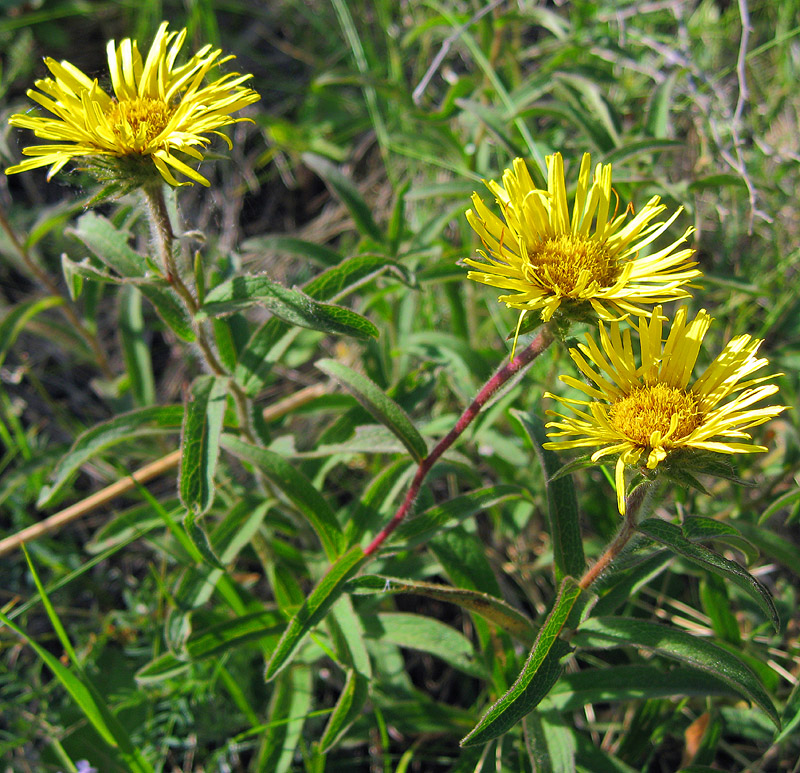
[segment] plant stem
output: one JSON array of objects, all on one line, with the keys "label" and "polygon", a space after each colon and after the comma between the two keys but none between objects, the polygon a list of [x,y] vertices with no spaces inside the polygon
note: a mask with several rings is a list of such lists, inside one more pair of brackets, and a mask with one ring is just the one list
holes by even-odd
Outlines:
[{"label": "plant stem", "polygon": [[[174,257],[173,248],[174,236],[161,184],[143,188],[151,225],[151,230],[165,277],[181,299],[189,314],[197,339],[197,343],[210,370],[217,376],[229,376],[217,357],[205,329],[195,316],[199,306],[197,299],[182,278]],[[241,432],[248,441],[255,443],[250,416],[250,401],[247,395],[232,378],[228,387],[235,401]]]},{"label": "plant stem", "polygon": [[475,418],[483,407],[501,386],[527,366],[549,346],[555,338],[550,326],[546,324],[530,344],[511,361],[506,363],[497,370],[462,414],[453,428],[448,433],[420,463],[413,480],[402,503],[392,518],[365,550],[365,555],[371,555],[379,548],[397,527],[411,508],[419,492],[423,481],[434,464],[464,431]]},{"label": "plant stem", "polygon": [[639,514],[643,503],[649,494],[653,493],[655,482],[645,482],[638,486],[627,498],[623,523],[615,538],[593,566],[586,572],[579,582],[579,586],[585,591],[613,561],[621,552],[627,544],[635,532]]},{"label": "plant stem", "polygon": [[61,298],[64,302],[60,309],[68,321],[78,332],[82,336],[94,353],[98,366],[106,379],[110,380],[114,379],[115,375],[101,346],[96,335],[90,331],[75,311],[70,300],[61,291],[57,285],[32,257],[26,246],[20,241],[2,209],[0,207],[0,225],[6,233],[25,265],[40,284],[44,286],[51,295]]}]

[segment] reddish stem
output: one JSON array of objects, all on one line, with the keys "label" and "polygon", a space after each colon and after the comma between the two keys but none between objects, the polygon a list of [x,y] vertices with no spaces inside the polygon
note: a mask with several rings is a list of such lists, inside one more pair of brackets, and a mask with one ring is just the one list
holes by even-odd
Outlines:
[{"label": "reddish stem", "polygon": [[484,386],[447,435],[443,437],[430,453],[419,465],[413,480],[402,503],[392,518],[363,552],[368,556],[374,553],[381,546],[397,527],[411,508],[419,492],[423,481],[434,464],[464,431],[475,418],[483,407],[501,386],[527,366],[550,345],[554,337],[549,326],[545,325],[531,343],[516,357],[499,368]]},{"label": "reddish stem", "polygon": [[627,544],[635,532],[641,507],[647,495],[651,493],[652,483],[644,483],[634,490],[627,499],[623,523],[618,533],[610,545],[593,566],[584,574],[579,583],[581,589],[586,590],[614,560]]}]

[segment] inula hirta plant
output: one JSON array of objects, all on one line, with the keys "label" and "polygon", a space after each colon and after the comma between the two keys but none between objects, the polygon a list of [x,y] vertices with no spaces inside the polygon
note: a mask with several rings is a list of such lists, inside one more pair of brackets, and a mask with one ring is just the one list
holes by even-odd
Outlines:
[{"label": "inula hirta plant", "polygon": [[[763,446],[753,444],[746,430],[764,423],[782,412],[786,406],[752,406],[777,392],[777,385],[763,383],[772,377],[743,380],[769,363],[767,359],[755,356],[762,342],[744,334],[733,339],[693,382],[691,378],[705,335],[713,320],[704,309],[689,323],[685,306],[678,311],[665,341],[662,334],[663,319],[659,305],[649,317],[637,320],[639,358],[635,354],[630,328],[612,321],[607,328],[601,321],[599,330],[600,346],[591,334],[586,334],[586,343],[570,350],[571,358],[591,384],[568,375],[559,376],[563,382],[583,392],[585,399],[576,399],[545,393],[563,404],[574,416],[547,411],[559,420],[548,423],[550,438],[561,438],[545,445],[556,450],[596,447],[591,461],[616,454],[616,485],[619,511],[624,512],[625,495],[624,466],[640,464],[652,471],[672,453],[694,451],[708,451],[726,454],[752,453],[768,450]],[[692,468],[692,454],[683,453],[683,463]]]},{"label": "inula hirta plant", "polygon": [[[595,579],[609,570],[636,532],[738,583],[777,624],[777,612],[768,592],[739,565],[690,540],[678,524],[647,516],[660,489],[656,473],[693,475],[700,455],[763,452],[747,432],[783,412],[784,406],[754,407],[778,391],[768,377],[753,378],[768,362],[756,355],[761,342],[745,334],[734,338],[695,380],[691,377],[712,318],[702,310],[689,322],[686,307],[678,310],[665,339],[663,303],[689,297],[690,282],[701,275],[685,242],[693,229],[668,234],[678,215],[654,196],[637,212],[617,199],[609,163],[594,166],[584,153],[570,204],[561,154],[547,156],[547,189],[538,189],[521,159],[488,187],[497,200],[499,215],[474,194],[467,220],[483,242],[482,260],[467,258],[470,279],[504,290],[498,300],[519,311],[517,338],[527,312],[543,324],[523,350],[498,367],[447,432],[425,438],[410,415],[368,376],[334,360],[316,359],[316,369],[340,382],[408,450],[417,469],[405,478],[406,460],[392,465],[359,495],[360,472],[328,498],[316,485],[329,479],[330,466],[300,463],[288,444],[270,443],[267,414],[256,412],[255,399],[273,383],[270,369],[294,339],[294,326],[368,341],[380,335],[375,324],[351,309],[329,303],[365,286],[404,257],[377,249],[338,261],[300,291],[280,286],[261,274],[223,277],[198,251],[192,267],[173,230],[163,185],[210,184],[190,162],[201,162],[213,135],[241,118],[232,115],[260,98],[239,73],[220,74],[216,68],[230,59],[208,45],[180,64],[187,31],[171,32],[163,22],[145,58],[130,38],[107,48],[112,94],[68,62],[45,61],[53,77],[37,81],[29,96],[53,116],[14,114],[9,121],[51,143],[24,148],[29,159],[6,170],[10,174],[50,165],[49,177],[77,157],[95,175],[129,191],[140,187],[160,268],[131,246],[130,231],[95,213],[84,213],[73,232],[100,262],[62,260],[78,294],[85,281],[135,287],[155,306],[167,328],[205,362],[187,390],[184,406],[155,405],[154,391],[130,387],[140,407],[84,433],[59,463],[38,502],[50,507],[85,461],[116,443],[158,429],[181,431],[180,449],[154,463],[158,470],[181,463],[177,487],[185,529],[181,532],[164,509],[181,562],[193,570],[180,580],[165,632],[188,673],[213,620],[214,654],[245,645],[233,614],[187,617],[211,599],[194,589],[217,586],[233,610],[258,616],[258,657],[266,652],[265,680],[274,684],[265,717],[248,707],[252,728],[236,737],[264,736],[257,769],[286,769],[301,756],[283,743],[288,736],[262,731],[314,717],[311,659],[318,657],[319,641],[305,642],[330,609],[333,621],[325,653],[347,675],[321,738],[302,747],[312,769],[324,769],[325,756],[373,701],[376,712],[388,698],[379,649],[366,648],[363,639],[377,637],[383,627],[366,625],[385,600],[360,604],[359,592],[389,594],[392,576],[355,577],[376,556],[388,567],[414,566],[392,559],[449,530],[447,548],[431,553],[446,575],[481,577],[466,589],[410,580],[403,590],[450,601],[484,618],[532,648],[514,685],[505,679],[519,652],[511,648],[471,660],[472,642],[462,635],[456,659],[474,675],[492,675],[486,691],[498,698],[461,744],[484,744],[508,732],[550,692],[575,649],[612,645],[656,650],[710,672],[778,718],[734,653],[643,618],[594,612]],[[536,492],[549,506],[553,574],[558,590],[541,625],[496,595],[494,578],[471,529],[452,529],[480,510],[521,498],[522,485],[495,485],[464,493],[455,485],[423,491],[426,477],[492,398],[577,321],[599,324],[599,342],[593,334],[569,352],[583,377],[560,376],[583,397],[551,395],[568,413],[549,411],[550,450],[592,449],[591,462],[616,456],[617,505],[623,516],[620,531],[587,570],[573,493]],[[153,771],[150,761],[94,702],[98,695],[79,663],[71,674],[53,657],[48,663],[119,755],[119,770]],[[289,577],[285,555],[300,572],[274,589],[265,606],[235,578],[236,553],[251,543],[267,578]],[[431,498],[452,489],[459,494],[416,513],[409,529],[399,528],[422,494]],[[174,676],[172,651],[167,669],[159,656],[138,673],[145,681]],[[539,448],[544,430],[534,415],[515,412],[521,428]],[[363,457],[368,448],[326,443],[322,432],[318,453]],[[54,296],[60,290],[14,238],[23,258]],[[278,319],[252,329],[246,311],[263,305]],[[453,640],[414,618],[420,642]],[[272,421],[308,399],[292,395],[271,408]],[[42,535],[45,529],[31,526],[14,535],[15,546]],[[635,465],[646,479],[626,492],[625,470]],[[545,724],[531,725],[521,749],[540,742]],[[227,453],[243,462],[233,477],[221,465]],[[360,420],[349,410],[335,435]],[[367,209],[353,186],[346,198]],[[80,330],[103,353],[90,328]],[[69,298],[57,299],[78,320]],[[190,650],[183,632],[190,630],[196,648]],[[345,189],[337,169],[335,190]]]},{"label": "inula hirta plant", "polygon": [[701,273],[690,260],[694,250],[681,247],[694,229],[688,227],[680,238],[648,255],[643,252],[670,227],[681,212],[680,208],[665,221],[656,219],[668,209],[655,195],[631,218],[627,206],[621,213],[612,182],[612,164],[597,164],[592,177],[590,154],[583,155],[571,212],[568,201],[563,162],[560,152],[547,157],[547,190],[537,188],[523,160],[518,157],[502,176],[502,185],[493,180],[486,183],[502,212],[503,220],[488,207],[476,192],[471,196],[474,209],[467,211],[467,219],[484,244],[485,251],[479,251],[484,260],[467,259],[463,262],[477,270],[470,271],[467,278],[511,292],[498,297],[507,307],[521,310],[518,328],[527,312],[539,310],[542,321],[549,321],[560,308],[569,316],[592,311],[603,320],[647,313],[649,305],[688,297],[685,285]]},{"label": "inula hirta plant", "polygon": [[73,158],[85,157],[89,168],[101,178],[131,182],[131,177],[145,185],[154,174],[173,186],[192,184],[177,180],[172,170],[207,187],[209,182],[181,157],[202,161],[212,133],[231,143],[218,129],[246,118],[233,118],[231,114],[257,101],[260,95],[243,85],[252,76],[229,72],[206,84],[209,71],[234,57],[221,57],[221,50],[205,45],[184,64],[177,64],[188,31],[168,32],[168,23],[160,25],[146,58],[142,58],[135,41],[124,39],[118,46],[111,40],[106,47],[113,95],[109,95],[99,84],[67,61],[59,62],[47,57],[44,62],[54,77],[35,81],[39,91],[29,89],[27,95],[55,117],[23,113],[10,117],[11,125],[32,130],[37,137],[55,142],[26,147],[22,152],[31,158],[7,169],[5,173],[11,174],[49,165],[51,177]]}]

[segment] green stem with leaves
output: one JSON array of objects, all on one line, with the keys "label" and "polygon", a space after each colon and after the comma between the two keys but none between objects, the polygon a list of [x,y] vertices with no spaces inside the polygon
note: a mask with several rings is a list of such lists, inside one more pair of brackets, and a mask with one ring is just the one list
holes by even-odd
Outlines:
[{"label": "green stem with leaves", "polygon": [[[143,189],[151,226],[151,231],[164,276],[182,301],[189,315],[197,340],[197,344],[211,372],[218,376],[230,376],[219,360],[205,328],[195,317],[200,305],[195,295],[183,279],[179,268],[176,263],[173,249],[174,235],[161,185],[154,185]],[[236,405],[241,432],[248,441],[256,443],[250,416],[250,399],[238,384],[231,378],[230,383],[230,391]]]}]

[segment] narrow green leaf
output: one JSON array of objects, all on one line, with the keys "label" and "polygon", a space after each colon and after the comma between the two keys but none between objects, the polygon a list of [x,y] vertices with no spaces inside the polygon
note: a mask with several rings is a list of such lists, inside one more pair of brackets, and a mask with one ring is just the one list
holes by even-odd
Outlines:
[{"label": "narrow green leaf", "polygon": [[457,605],[490,621],[528,646],[532,645],[535,635],[534,626],[528,617],[501,599],[490,594],[474,590],[378,575],[365,575],[348,581],[345,588],[346,592],[356,595],[367,594],[413,594]]},{"label": "narrow green leaf", "polygon": [[198,319],[229,314],[255,304],[263,305],[277,317],[287,323],[331,334],[346,335],[361,339],[378,338],[378,330],[369,320],[349,309],[331,304],[319,303],[303,292],[287,288],[264,277],[264,276],[235,276],[208,292],[205,302],[197,314]]},{"label": "narrow green leaf", "polygon": [[88,460],[115,445],[135,438],[179,430],[183,419],[183,406],[174,405],[170,406],[150,406],[125,413],[91,428],[80,435],[67,453],[58,463],[51,477],[51,483],[43,488],[37,502],[37,507],[41,508],[49,505],[67,484],[72,475]]},{"label": "narrow green leaf", "polygon": [[680,527],[657,518],[643,520],[637,527],[639,531],[655,541],[665,545],[682,557],[734,583],[747,593],[770,619],[777,632],[779,628],[779,620],[776,608],[769,592],[761,583],[738,564],[704,547],[686,539]]},{"label": "narrow green leaf", "polygon": [[427,652],[440,658],[455,668],[474,677],[486,679],[489,675],[484,664],[479,661],[472,643],[462,634],[453,628],[433,618],[409,613],[397,612],[393,613],[382,613],[364,620],[367,635],[371,638],[390,642],[402,647]]},{"label": "narrow green leaf", "polygon": [[155,383],[149,346],[145,338],[146,329],[143,321],[141,295],[132,285],[121,288],[119,299],[119,331],[127,373],[130,380],[134,401],[137,406],[155,405]]},{"label": "narrow green leaf", "polygon": [[224,448],[238,457],[255,465],[270,478],[273,483],[279,487],[306,518],[318,536],[328,559],[332,561],[340,556],[345,546],[345,538],[333,511],[328,503],[308,479],[279,454],[250,444],[228,435],[223,435],[221,441]]},{"label": "narrow green leaf", "polygon": [[403,522],[394,532],[388,543],[395,551],[400,544],[406,550],[428,541],[432,537],[454,527],[478,513],[506,501],[524,498],[525,492],[521,487],[509,484],[500,484],[468,492],[430,508]]},{"label": "narrow green leaf", "polygon": [[290,622],[267,664],[265,672],[265,680],[269,681],[284,669],[299,646],[312,628],[320,622],[335,601],[341,596],[345,584],[368,559],[359,545],[355,545],[335,561]]},{"label": "narrow green leaf", "polygon": [[344,259],[342,254],[328,247],[300,239],[283,235],[263,235],[246,240],[241,246],[242,251],[246,253],[257,253],[272,252],[285,253],[309,259],[318,264],[327,267],[339,265]]},{"label": "narrow green leaf", "polygon": [[641,619],[614,617],[588,618],[581,624],[571,640],[574,646],[590,649],[612,649],[620,647],[629,647],[645,649],[685,663],[706,672],[728,684],[738,694],[760,707],[776,726],[780,727],[778,715],[769,697],[754,672],[732,653],[704,639],[681,630]]},{"label": "narrow green leaf", "polygon": [[304,664],[299,664],[278,676],[271,698],[268,715],[269,722],[255,769],[264,773],[287,773],[292,768],[296,751],[302,735],[303,727],[306,717],[310,711],[314,694],[312,687],[313,668]]},{"label": "narrow green leaf", "polygon": [[258,641],[276,644],[279,637],[286,628],[286,622],[282,613],[275,610],[264,610],[239,616],[191,633],[185,644],[186,654],[193,662],[211,657],[218,657],[233,649],[237,649],[246,642]]},{"label": "narrow green leaf", "polygon": [[24,552],[46,612],[65,650],[73,664],[74,672],[65,666],[50,653],[39,645],[0,611],[0,621],[26,640],[63,686],[98,733],[111,747],[119,751],[120,756],[133,773],[148,773],[154,770],[134,745],[122,726],[106,704],[104,699],[80,668],[76,654],[63,626],[52,605],[27,551]]},{"label": "narrow green leaf", "polygon": [[316,362],[316,367],[338,381],[382,424],[388,427],[403,443],[417,462],[421,462],[427,454],[427,445],[410,418],[402,408],[393,401],[370,379],[331,359],[323,359]]},{"label": "narrow green leaf", "polygon": [[570,577],[565,577],[554,605],[539,633],[521,673],[510,689],[490,708],[471,732],[460,741],[462,746],[483,744],[503,734],[537,706],[549,692],[562,673],[561,659],[571,648],[558,638],[574,605],[582,591],[576,581]]},{"label": "narrow green leaf", "polygon": [[0,365],[1,367],[8,352],[16,341],[18,336],[30,319],[46,310],[63,304],[63,300],[55,295],[54,296],[17,303],[4,317],[0,323]]},{"label": "narrow green leaf", "polygon": [[345,684],[330,716],[318,744],[319,751],[323,754],[333,748],[352,724],[360,715],[369,695],[369,679],[353,667],[347,670]]},{"label": "narrow green leaf", "polygon": [[179,493],[183,504],[193,516],[199,516],[208,510],[212,503],[214,495],[214,476],[219,453],[219,439],[222,429],[229,385],[229,378],[208,375],[197,377],[191,388],[191,398],[186,405],[181,442],[182,451],[179,486]]},{"label": "narrow green leaf", "polygon": [[333,164],[323,157],[312,153],[303,153],[302,158],[304,163],[318,175],[349,211],[359,233],[378,243],[384,243],[385,236],[374,220],[369,207],[352,181],[343,175],[341,171]]},{"label": "narrow green leaf", "polygon": [[555,579],[558,583],[566,576],[580,576],[585,568],[585,559],[580,528],[578,506],[574,483],[570,475],[564,475],[553,480],[554,475],[560,470],[561,464],[557,454],[542,447],[547,440],[544,425],[537,416],[511,408],[510,413],[520,424],[525,431],[539,459],[545,477],[549,516],[550,534],[554,556]]}]

